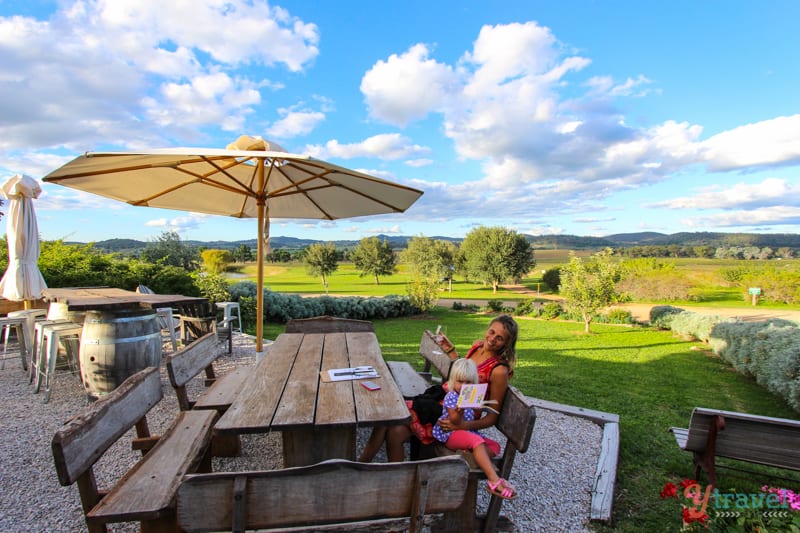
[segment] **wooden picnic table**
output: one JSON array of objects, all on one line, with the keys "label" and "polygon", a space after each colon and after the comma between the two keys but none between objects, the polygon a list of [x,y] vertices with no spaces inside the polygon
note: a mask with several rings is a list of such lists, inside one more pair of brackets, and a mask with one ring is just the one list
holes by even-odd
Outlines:
[{"label": "wooden picnic table", "polygon": [[184,305],[208,301],[208,298],[194,297],[171,294],[146,294],[117,288],[105,287],[78,287],[76,288],[47,288],[42,293],[43,299],[48,302],[65,303],[70,311],[107,310],[139,308],[152,309],[164,307],[175,307],[179,308]]},{"label": "wooden picnic table", "polygon": [[[263,433],[273,431],[282,431],[284,467],[309,465],[332,458],[355,459],[356,445],[356,428],[364,426],[390,425],[410,422],[410,415],[404,400],[383,359],[377,338],[373,332],[350,332],[346,333],[285,333],[278,336],[263,359],[259,361],[233,404],[217,422],[214,431],[219,434]],[[327,382],[325,377],[330,369],[357,367],[373,366],[380,376],[368,379],[381,386],[379,390],[371,391],[361,386],[359,380]]]},{"label": "wooden picnic table", "polygon": [[[58,306],[54,313],[47,313],[52,318],[64,318],[81,325],[79,356],[82,381],[89,396],[95,398],[110,392],[134,373],[147,367],[160,365],[162,352],[161,325],[158,320],[158,309],[195,305],[199,302],[208,302],[207,298],[202,298],[171,294],[148,294],[108,287],[75,287],[71,288],[47,288],[42,293],[43,299],[52,306]],[[53,315],[64,313],[58,317]]]}]

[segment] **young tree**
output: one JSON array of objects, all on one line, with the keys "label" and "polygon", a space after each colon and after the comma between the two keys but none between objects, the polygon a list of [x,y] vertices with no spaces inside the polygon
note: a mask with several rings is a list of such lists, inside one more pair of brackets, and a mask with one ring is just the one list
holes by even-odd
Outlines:
[{"label": "young tree", "polygon": [[407,249],[401,252],[402,260],[408,264],[413,275],[438,282],[445,279],[450,279],[456,267],[458,252],[458,248],[454,243],[444,240],[434,240],[420,235],[408,241]]},{"label": "young tree", "polygon": [[233,256],[229,250],[215,249],[206,249],[201,254],[204,271],[214,274],[221,274],[233,261]]},{"label": "young tree", "polygon": [[244,244],[240,244],[233,253],[234,258],[237,262],[244,263],[253,260],[253,254],[252,250],[248,245]]},{"label": "young tree", "polygon": [[321,276],[323,284],[327,295],[328,289],[327,276],[334,272],[338,269],[337,252],[334,243],[316,243],[306,247],[304,255],[305,261],[307,265],[307,270],[310,275],[317,275]]},{"label": "young tree", "polygon": [[382,242],[376,237],[369,237],[361,240],[351,253],[350,256],[357,270],[360,271],[360,278],[369,275],[374,276],[376,284],[379,284],[379,276],[387,276],[395,273],[397,260],[391,248],[386,240]]},{"label": "young tree", "polygon": [[616,301],[615,287],[620,278],[620,266],[612,260],[612,252],[611,248],[606,249],[593,255],[585,261],[571,253],[569,264],[561,268],[560,281],[560,293],[565,299],[566,308],[581,314],[585,325],[585,333],[590,333],[590,324],[600,310]]},{"label": "young tree", "polygon": [[175,231],[165,231],[158,237],[147,245],[143,251],[141,256],[143,260],[153,263],[176,266],[182,267],[187,270],[193,270],[197,269],[198,257],[199,255],[197,250],[184,244],[181,240],[179,234]]},{"label": "young tree", "polygon": [[508,280],[521,278],[529,272],[535,265],[534,255],[530,244],[524,236],[501,227],[482,227],[470,231],[462,241],[460,249],[464,257],[466,270],[470,276],[491,284],[495,293],[499,285]]}]

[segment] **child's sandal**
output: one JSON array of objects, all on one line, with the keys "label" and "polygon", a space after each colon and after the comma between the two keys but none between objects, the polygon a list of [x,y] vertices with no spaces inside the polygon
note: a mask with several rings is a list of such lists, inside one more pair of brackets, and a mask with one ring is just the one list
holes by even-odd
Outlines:
[{"label": "child's sandal", "polygon": [[511,500],[516,499],[518,495],[514,487],[509,482],[502,478],[500,478],[493,484],[487,480],[486,490],[492,494],[501,498]]}]

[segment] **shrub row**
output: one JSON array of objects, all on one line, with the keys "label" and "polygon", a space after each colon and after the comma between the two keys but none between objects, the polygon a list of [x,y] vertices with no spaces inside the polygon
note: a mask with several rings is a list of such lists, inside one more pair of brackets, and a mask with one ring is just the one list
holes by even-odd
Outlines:
[{"label": "shrub row", "polygon": [[[325,296],[305,298],[295,294],[285,294],[263,289],[264,305],[264,321],[284,323],[291,319],[306,318],[324,315],[365,320],[400,317],[420,313],[419,309],[411,304],[408,297],[392,295],[384,297],[337,297]],[[244,281],[232,285],[229,290],[231,301],[239,301],[245,324],[255,324],[257,286],[254,282]]]},{"label": "shrub row", "polygon": [[713,352],[739,372],[754,379],[768,390],[784,399],[794,409],[800,413],[800,324],[782,319],[774,319],[757,322],[748,322],[716,316],[701,315],[670,306],[653,307],[650,314],[651,324],[674,332],[686,338],[694,338],[708,343]]}]

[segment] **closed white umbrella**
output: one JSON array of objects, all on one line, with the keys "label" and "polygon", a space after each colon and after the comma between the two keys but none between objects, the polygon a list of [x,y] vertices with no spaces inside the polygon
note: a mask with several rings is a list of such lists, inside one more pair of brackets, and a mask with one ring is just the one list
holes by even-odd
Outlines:
[{"label": "closed white umbrella", "polygon": [[135,205],[247,218],[258,218],[258,280],[256,350],[261,354],[263,333],[263,259],[269,235],[270,218],[330,219],[403,212],[422,195],[421,191],[304,155],[287,153],[278,146],[258,138],[243,135],[226,149],[180,148],[121,153],[88,152],[48,174],[43,181],[93,193]]},{"label": "closed white umbrella", "polygon": [[16,301],[24,301],[26,309],[31,307],[31,301],[39,299],[43,290],[47,285],[38,268],[40,249],[38,226],[32,200],[42,192],[39,183],[31,177],[17,174],[6,181],[0,190],[5,198],[10,201],[7,216],[7,236],[9,256],[8,267],[0,283],[0,295],[9,300]]}]

